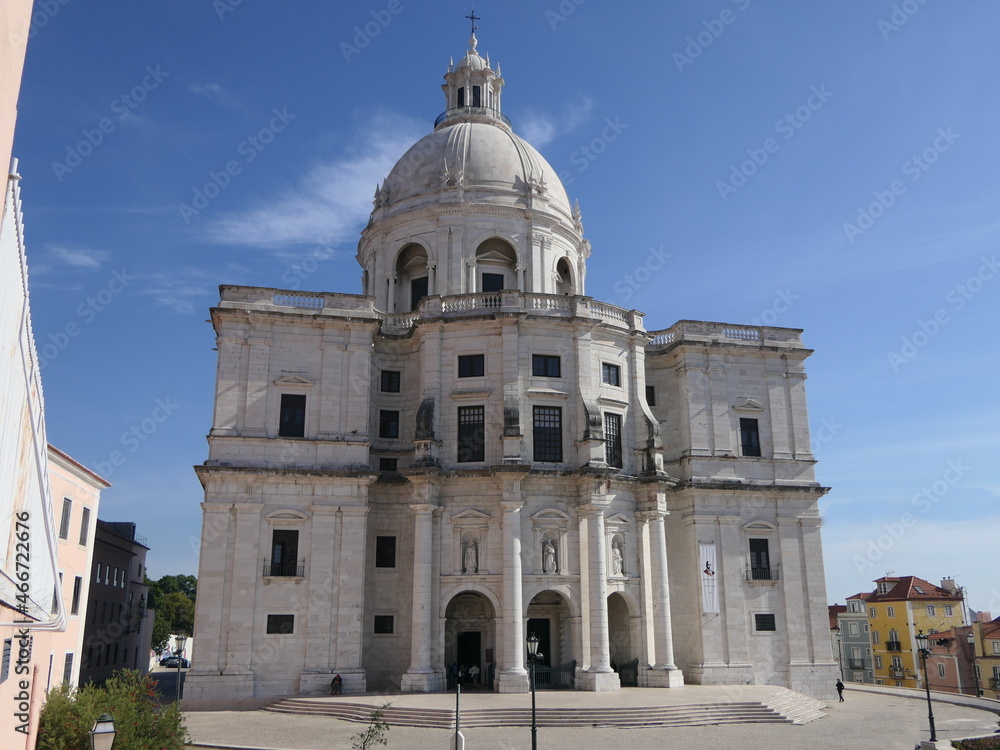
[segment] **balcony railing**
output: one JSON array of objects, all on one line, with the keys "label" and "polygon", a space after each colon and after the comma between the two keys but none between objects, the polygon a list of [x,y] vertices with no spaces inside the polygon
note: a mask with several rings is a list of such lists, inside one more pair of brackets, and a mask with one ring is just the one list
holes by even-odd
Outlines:
[{"label": "balcony railing", "polygon": [[752,566],[748,565],[746,568],[746,580],[751,581],[775,581],[779,580],[779,570],[776,568]]},{"label": "balcony railing", "polygon": [[304,577],[304,561],[302,562],[278,563],[266,562],[264,563],[262,576],[267,577]]},{"label": "balcony railing", "polygon": [[886,647],[887,651],[893,651],[897,652],[901,651],[901,643],[898,641],[886,641]]},{"label": "balcony railing", "polygon": [[852,658],[848,660],[848,667],[853,670],[859,670],[864,669],[864,660]]},{"label": "balcony railing", "polygon": [[440,114],[435,120],[434,127],[436,127],[442,122],[453,117],[466,116],[470,117],[474,116],[498,118],[510,127],[510,119],[497,110],[485,107],[477,107],[469,106],[467,107],[459,107],[450,109]]},{"label": "balcony railing", "polygon": [[890,674],[893,678],[900,679],[905,678],[905,669],[901,667],[890,667]]},{"label": "balcony railing", "polygon": [[989,679],[989,689],[996,691],[1000,691],[1000,677],[993,677]]}]

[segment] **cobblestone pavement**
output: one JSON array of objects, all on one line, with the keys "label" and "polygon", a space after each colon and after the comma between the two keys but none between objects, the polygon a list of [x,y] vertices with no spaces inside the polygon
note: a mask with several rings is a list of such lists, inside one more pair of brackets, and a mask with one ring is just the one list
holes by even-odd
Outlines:
[{"label": "cobblestone pavement", "polygon": [[[804,725],[747,724],[698,727],[629,729],[601,728],[538,729],[538,748],[545,750],[580,750],[587,747],[643,750],[674,748],[689,750],[841,750],[853,749],[912,750],[919,741],[928,739],[926,703],[911,698],[846,691],[844,703],[830,702],[827,716]],[[269,748],[284,750],[350,750],[353,736],[363,729],[364,725],[323,717],[292,715],[257,711],[241,712],[189,712],[185,717],[193,743],[228,747]],[[934,705],[939,740],[990,734],[997,729],[997,714],[943,703]],[[530,747],[530,729],[505,727],[463,729],[467,750],[510,750]],[[448,748],[453,734],[452,730],[393,727],[388,732],[388,749]],[[557,698],[546,697],[563,705],[573,705],[573,693],[559,693]]]}]

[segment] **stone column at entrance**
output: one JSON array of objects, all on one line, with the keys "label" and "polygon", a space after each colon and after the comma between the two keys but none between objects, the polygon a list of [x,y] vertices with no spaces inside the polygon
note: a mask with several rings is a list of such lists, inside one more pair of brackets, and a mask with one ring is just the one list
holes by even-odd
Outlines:
[{"label": "stone column at entrance", "polygon": [[661,509],[646,513],[650,530],[650,554],[652,586],[655,663],[650,673],[648,685],[658,687],[678,687],[684,684],[682,671],[675,666],[672,635],[668,567],[666,549],[665,518],[666,512]]},{"label": "stone column at entrance", "polygon": [[434,608],[431,599],[432,589],[433,515],[437,506],[428,502],[410,505],[415,514],[412,601],[411,648],[410,667],[401,680],[401,692],[430,692],[442,689],[440,676],[435,674],[431,664],[432,637],[431,620]]},{"label": "stone column at entrance", "polygon": [[501,693],[525,693],[529,689],[527,672],[524,666],[524,656],[526,648],[523,624],[523,606],[521,556],[521,520],[520,477],[504,480],[504,498],[502,502],[503,570],[502,630],[503,646],[501,653],[502,660],[497,676],[497,690]]},{"label": "stone column at entrance", "polygon": [[611,498],[605,494],[592,493],[588,503],[581,504],[580,509],[587,517],[589,558],[590,612],[583,615],[589,618],[590,640],[590,667],[580,675],[580,689],[596,691],[620,690],[620,680],[610,665],[608,613],[607,565],[604,514]]}]

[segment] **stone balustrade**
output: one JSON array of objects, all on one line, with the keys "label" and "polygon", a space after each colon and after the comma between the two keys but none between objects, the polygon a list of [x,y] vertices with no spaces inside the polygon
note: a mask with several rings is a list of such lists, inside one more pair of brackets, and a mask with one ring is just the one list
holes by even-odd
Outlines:
[{"label": "stone balustrade", "polygon": [[666,329],[651,332],[650,348],[665,348],[681,340],[690,342],[738,344],[787,348],[802,348],[801,329],[779,328],[764,326],[746,326],[731,324],[701,321],[683,320]]}]

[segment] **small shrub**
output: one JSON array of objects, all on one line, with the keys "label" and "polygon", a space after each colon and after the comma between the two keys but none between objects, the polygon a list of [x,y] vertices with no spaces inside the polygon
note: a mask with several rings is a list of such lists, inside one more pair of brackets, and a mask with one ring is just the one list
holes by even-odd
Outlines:
[{"label": "small shrub", "polygon": [[112,716],[118,733],[113,750],[183,750],[187,733],[177,704],[161,707],[156,699],[155,682],[146,674],[132,670],[123,670],[111,677],[103,687],[88,685],[76,691],[65,685],[50,690],[40,715],[37,750],[90,750],[90,732],[97,718],[104,712]]},{"label": "small shrub", "polygon": [[954,747],[960,750],[1000,750],[1000,737],[986,737],[984,738],[971,739],[952,742]]},{"label": "small shrub", "polygon": [[370,714],[370,723],[368,728],[364,731],[352,736],[354,750],[368,750],[378,744],[387,745],[387,734],[390,727],[383,719],[384,711],[391,706],[391,702],[387,702],[379,709],[377,709]]}]

